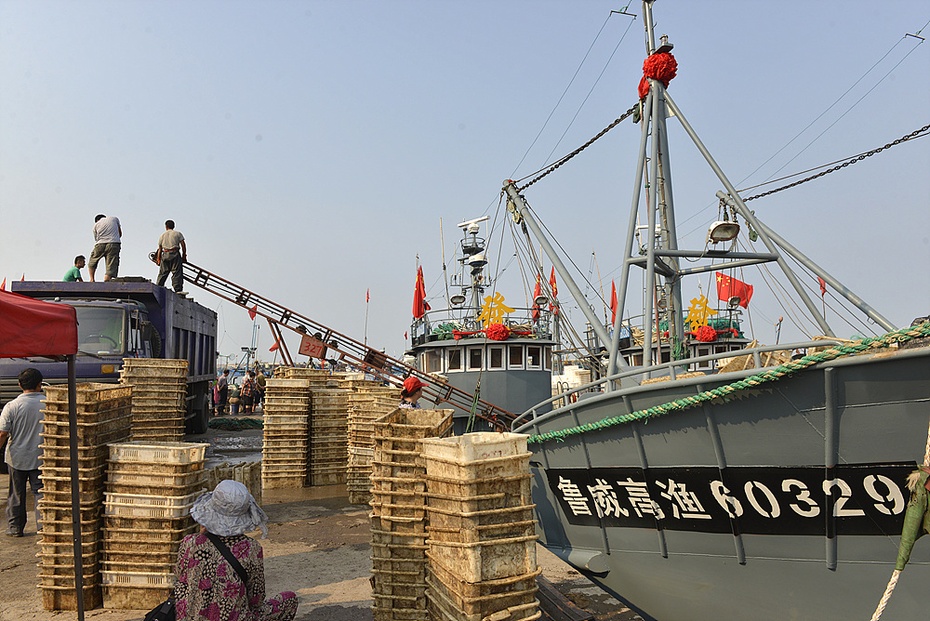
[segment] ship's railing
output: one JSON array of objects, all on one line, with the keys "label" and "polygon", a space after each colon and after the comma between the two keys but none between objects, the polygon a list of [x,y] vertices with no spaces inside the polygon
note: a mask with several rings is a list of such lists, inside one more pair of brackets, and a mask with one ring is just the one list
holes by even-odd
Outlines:
[{"label": "ship's railing", "polygon": [[[466,337],[484,330],[483,323],[477,318],[481,310],[473,307],[459,307],[427,311],[420,319],[415,319],[411,325],[410,337],[412,345],[416,346],[438,341],[455,339],[455,334]],[[522,338],[552,339],[552,312],[547,309],[514,308],[513,312],[506,315],[500,322]],[[533,313],[537,311],[537,318],[533,318]]]},{"label": "ship's railing", "polygon": [[[673,382],[679,375],[693,372],[688,368],[697,363],[701,363],[739,356],[752,356],[754,367],[746,372],[753,373],[767,366],[763,362],[763,354],[778,351],[805,351],[810,348],[820,348],[841,345],[843,341],[831,339],[816,340],[785,344],[762,345],[737,351],[731,351],[667,362],[646,367],[630,367],[616,374],[593,381],[547,399],[537,404],[515,418],[510,429],[516,429],[529,423],[544,415],[551,416],[555,411],[592,395],[640,386],[642,380],[659,377],[668,377]],[[710,377],[717,373],[709,372],[705,376]],[[658,385],[645,385],[647,389]]]}]

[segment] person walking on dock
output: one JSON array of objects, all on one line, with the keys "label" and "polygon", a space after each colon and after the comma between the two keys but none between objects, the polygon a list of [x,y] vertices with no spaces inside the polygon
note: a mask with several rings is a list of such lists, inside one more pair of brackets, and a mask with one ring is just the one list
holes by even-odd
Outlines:
[{"label": "person walking on dock", "polygon": [[172,279],[172,285],[175,291],[179,293],[183,291],[183,279],[182,264],[186,261],[187,255],[186,243],[183,234],[175,230],[175,224],[173,220],[166,220],[165,225],[166,230],[160,237],[158,243],[158,249],[156,253],[156,262],[160,267],[156,283],[159,287],[164,285],[170,272]]},{"label": "person walking on dock", "polygon": [[95,218],[95,223],[93,230],[95,245],[88,262],[89,278],[90,282],[95,282],[95,276],[96,268],[100,260],[104,259],[106,263],[106,269],[103,281],[108,281],[117,276],[119,267],[122,231],[119,219],[114,216],[107,216],[99,213]]},{"label": "person walking on dock", "polygon": [[[41,436],[45,398],[41,384],[44,376],[36,369],[27,367],[19,374],[18,379],[22,394],[5,405],[0,416],[0,445],[7,441],[6,462],[9,466],[9,497],[6,511],[8,520],[7,536],[22,537],[27,520],[26,509],[26,491],[27,483],[31,488],[37,504],[41,496],[42,483],[40,473],[42,451],[41,447],[42,441]],[[39,514],[36,509],[37,530],[41,530]]]}]

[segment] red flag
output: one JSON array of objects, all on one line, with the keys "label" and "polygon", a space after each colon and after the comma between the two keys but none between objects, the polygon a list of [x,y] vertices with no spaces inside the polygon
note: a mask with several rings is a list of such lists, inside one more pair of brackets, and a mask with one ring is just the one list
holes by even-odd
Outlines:
[{"label": "red flag", "polygon": [[256,318],[257,314],[257,305],[256,303],[253,307],[248,310],[248,314],[250,318],[250,319],[254,320]]},{"label": "red flag", "polygon": [[827,286],[825,280],[822,278],[818,276],[818,281],[820,288],[821,295],[823,298],[827,290]]},{"label": "red flag", "polygon": [[720,272],[716,272],[717,294],[718,300],[722,302],[727,302],[731,297],[739,297],[739,306],[747,309],[753,293],[753,286],[731,277]]},{"label": "red flag", "polygon": [[541,296],[541,276],[537,274],[535,286],[533,293],[533,299],[534,301],[532,309],[532,317],[533,321],[537,321],[539,318],[540,309],[538,305],[535,300]]},{"label": "red flag", "polygon": [[370,301],[370,288],[368,289],[366,289],[366,303],[369,303]]},{"label": "red flag", "polygon": [[558,293],[556,278],[553,265],[551,269],[549,282],[550,284],[552,295],[552,301],[550,304],[550,309],[554,314],[558,314],[558,309],[555,304]]},{"label": "red flag", "polygon": [[280,346],[280,342],[276,340],[273,345],[269,348],[269,352],[273,352],[278,350]]},{"label": "red flag", "polygon": [[25,281],[25,277],[24,272],[21,278],[21,282],[24,282]]},{"label": "red flag", "polygon": [[426,311],[431,310],[430,306],[426,300],[426,295],[425,284],[422,270],[422,266],[418,267],[415,288],[412,311],[413,317],[418,319],[422,317]]},{"label": "red flag", "polygon": [[615,284],[612,280],[612,287],[610,303],[611,315],[611,323],[615,324],[618,305],[617,293],[616,292]]},{"label": "red flag", "polygon": [[6,284],[6,278],[4,278],[2,282],[1,284],[0,282],[0,291],[5,290]]},{"label": "red flag", "polygon": [[404,339],[405,341],[408,337],[408,332],[405,331],[404,335]]}]

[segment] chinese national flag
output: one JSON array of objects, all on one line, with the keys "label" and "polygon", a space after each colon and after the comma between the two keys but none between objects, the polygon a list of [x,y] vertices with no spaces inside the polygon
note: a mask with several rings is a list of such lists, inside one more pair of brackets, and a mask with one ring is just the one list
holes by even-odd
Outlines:
[{"label": "chinese national flag", "polygon": [[418,319],[422,317],[426,311],[431,310],[430,306],[426,300],[426,295],[425,284],[421,265],[417,271],[412,311],[413,317]]},{"label": "chinese national flag", "polygon": [[0,291],[5,290],[6,284],[6,278],[4,278],[2,282],[1,284],[0,282]]},{"label": "chinese national flag", "polygon": [[271,352],[277,351],[279,349],[280,345],[279,341],[276,340],[272,346],[270,347],[268,351]]},{"label": "chinese national flag", "polygon": [[615,284],[612,280],[612,286],[610,302],[611,316],[611,323],[615,324],[616,320],[616,316],[618,305],[617,293],[616,291]]},{"label": "chinese national flag", "polygon": [[718,300],[725,302],[735,296],[739,297],[739,306],[747,309],[753,293],[753,286],[731,277],[720,272],[716,272],[717,294]]},{"label": "chinese national flag", "polygon": [[552,293],[553,303],[550,303],[550,309],[554,314],[558,314],[558,308],[554,303],[556,300],[558,293],[556,278],[553,265],[551,269],[549,281]]},{"label": "chinese national flag", "polygon": [[820,289],[821,296],[824,297],[824,296],[827,291],[827,286],[825,280],[821,277],[818,276],[818,281]]},{"label": "chinese national flag", "polygon": [[539,319],[540,309],[538,305],[535,301],[537,298],[541,296],[541,278],[539,274],[537,274],[536,281],[533,293],[533,299],[534,301],[532,309],[532,317],[533,321],[537,321]]},{"label": "chinese national flag", "polygon": [[257,315],[257,304],[254,304],[252,308],[248,309],[248,314],[251,320],[254,320]]}]

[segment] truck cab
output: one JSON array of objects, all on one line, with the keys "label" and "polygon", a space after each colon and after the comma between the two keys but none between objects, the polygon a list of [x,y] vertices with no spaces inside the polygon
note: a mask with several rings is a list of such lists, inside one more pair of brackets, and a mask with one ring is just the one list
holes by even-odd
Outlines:
[{"label": "truck cab", "polygon": [[[210,409],[210,383],[216,377],[216,315],[214,311],[163,287],[158,287],[146,279],[129,277],[101,283],[30,281],[12,283],[13,292],[55,303],[69,304],[76,309],[78,325],[78,353],[76,357],[76,375],[79,382],[118,383],[124,358],[171,358],[188,360],[187,404],[186,425],[188,433],[205,432]],[[19,394],[17,379],[19,371],[29,366],[39,369],[47,382],[54,384],[67,382],[66,362],[42,358],[0,360],[0,399],[4,403]]]}]

